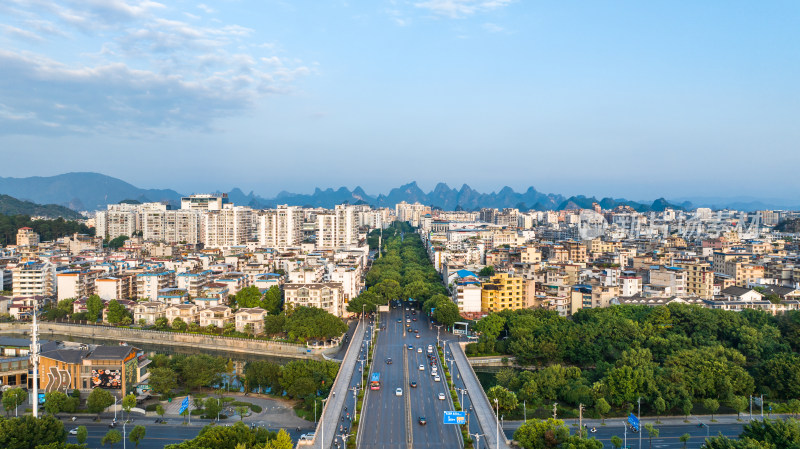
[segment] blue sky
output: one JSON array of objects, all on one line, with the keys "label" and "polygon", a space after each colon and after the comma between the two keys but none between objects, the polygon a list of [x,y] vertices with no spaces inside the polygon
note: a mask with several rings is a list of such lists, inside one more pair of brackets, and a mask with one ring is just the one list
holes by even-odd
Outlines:
[{"label": "blue sky", "polygon": [[184,192],[238,188],[270,197],[281,190],[309,192],[315,187],[361,186],[374,194],[416,179],[425,190],[440,181],[491,192],[507,185],[519,190],[531,185],[544,192],[635,198],[717,196],[791,197],[800,185],[796,171],[800,158],[800,26],[800,3],[793,1],[638,2],[634,1],[536,2],[518,0],[270,1],[5,0],[0,5],[0,176],[52,175],[69,171],[98,171],[143,187],[172,188]]}]

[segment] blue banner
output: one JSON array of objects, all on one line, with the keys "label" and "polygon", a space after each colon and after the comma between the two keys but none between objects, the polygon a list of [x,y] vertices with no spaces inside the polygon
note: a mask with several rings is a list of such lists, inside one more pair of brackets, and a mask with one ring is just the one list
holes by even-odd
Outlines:
[{"label": "blue banner", "polygon": [[638,431],[639,429],[639,420],[632,412],[628,418],[628,421],[634,429]]},{"label": "blue banner", "polygon": [[466,412],[462,411],[443,411],[443,424],[466,424]]}]

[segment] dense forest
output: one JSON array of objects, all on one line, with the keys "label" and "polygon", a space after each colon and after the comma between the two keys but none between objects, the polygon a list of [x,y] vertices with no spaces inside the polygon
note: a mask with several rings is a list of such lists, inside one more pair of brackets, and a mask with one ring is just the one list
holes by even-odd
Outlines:
[{"label": "dense forest", "polygon": [[81,214],[71,209],[61,206],[53,204],[42,205],[28,201],[23,201],[8,195],[0,194],[0,214],[7,215],[25,215],[38,216],[52,218],[62,217],[66,219],[78,219],[83,218]]},{"label": "dense forest", "polygon": [[696,403],[712,413],[723,403],[736,411],[745,411],[750,394],[763,394],[769,399],[779,401],[791,400],[794,407],[800,405],[800,337],[800,312],[775,317],[759,311],[731,312],[683,304],[671,304],[665,307],[627,306],[581,310],[568,320],[548,310],[517,310],[491,314],[477,323],[475,329],[481,333],[479,341],[466,347],[469,355],[498,353],[516,356],[518,363],[539,368],[520,372],[506,368],[495,376],[498,384],[516,393],[520,402],[527,401],[528,406],[553,403],[593,406],[603,415],[609,405],[629,411],[641,395],[643,408],[657,414],[672,411],[688,414]]},{"label": "dense forest", "polygon": [[[419,235],[406,222],[397,222],[382,232],[382,256],[375,260],[365,278],[367,290],[349,302],[348,310],[356,313],[362,311],[362,305],[368,313],[376,310],[377,305],[387,304],[391,299],[413,299],[428,313],[434,308],[433,319],[449,327],[459,319],[458,307],[445,295],[446,291],[441,282],[441,278],[429,260]],[[368,240],[371,249],[377,249],[380,230],[376,230],[369,235]]]},{"label": "dense forest", "polygon": [[75,233],[94,235],[94,228],[90,228],[76,221],[67,221],[62,218],[50,220],[31,220],[31,217],[26,215],[0,215],[0,246],[3,246],[16,244],[16,235],[19,228],[25,227],[29,227],[39,234],[41,241],[51,241],[64,236],[71,235]]}]

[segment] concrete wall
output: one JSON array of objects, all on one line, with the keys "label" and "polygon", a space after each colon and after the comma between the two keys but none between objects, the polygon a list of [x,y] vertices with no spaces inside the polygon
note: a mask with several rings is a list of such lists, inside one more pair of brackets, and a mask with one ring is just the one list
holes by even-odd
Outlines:
[{"label": "concrete wall", "polygon": [[[240,338],[157,331],[104,326],[41,322],[39,326],[41,339],[55,339],[48,335],[61,335],[104,340],[117,343],[122,341],[134,345],[138,343],[172,346],[186,346],[194,348],[248,354],[305,359],[322,359],[324,354],[334,353],[338,350],[338,346],[330,348],[309,348],[304,345]],[[0,333],[30,334],[31,324],[27,322],[15,322],[11,323],[0,323]]]}]

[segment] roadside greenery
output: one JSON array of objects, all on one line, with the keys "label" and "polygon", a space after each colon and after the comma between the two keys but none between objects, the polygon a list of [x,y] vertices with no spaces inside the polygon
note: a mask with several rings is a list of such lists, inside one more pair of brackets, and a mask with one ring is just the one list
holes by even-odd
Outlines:
[{"label": "roadside greenery", "polygon": [[289,434],[284,430],[273,432],[260,427],[250,428],[242,422],[237,422],[230,426],[205,426],[196,438],[176,444],[165,445],[165,449],[205,449],[209,448],[220,449],[292,449],[293,445]]},{"label": "roadside greenery", "polygon": [[785,420],[775,420],[753,421],[745,425],[742,432],[736,440],[720,435],[706,439],[704,447],[708,449],[772,449],[795,448],[800,447],[800,422],[792,418]]},{"label": "roadside greenery", "polygon": [[602,399],[619,413],[630,411],[640,395],[643,409],[658,415],[665,413],[690,414],[695,404],[700,404],[704,412],[714,414],[723,405],[739,412],[743,411],[749,394],[764,394],[766,398],[783,401],[800,397],[800,311],[775,317],[759,311],[732,312],[682,304],[671,304],[665,307],[627,306],[581,310],[569,320],[552,311],[540,310],[522,310],[494,313],[479,321],[474,328],[481,334],[478,342],[466,346],[469,355],[498,353],[516,356],[517,363],[538,369],[519,372],[509,369],[502,370],[495,375],[496,384],[516,393],[520,401],[526,401],[528,409],[555,402],[574,407],[582,403],[602,416],[606,407],[598,401]]}]

